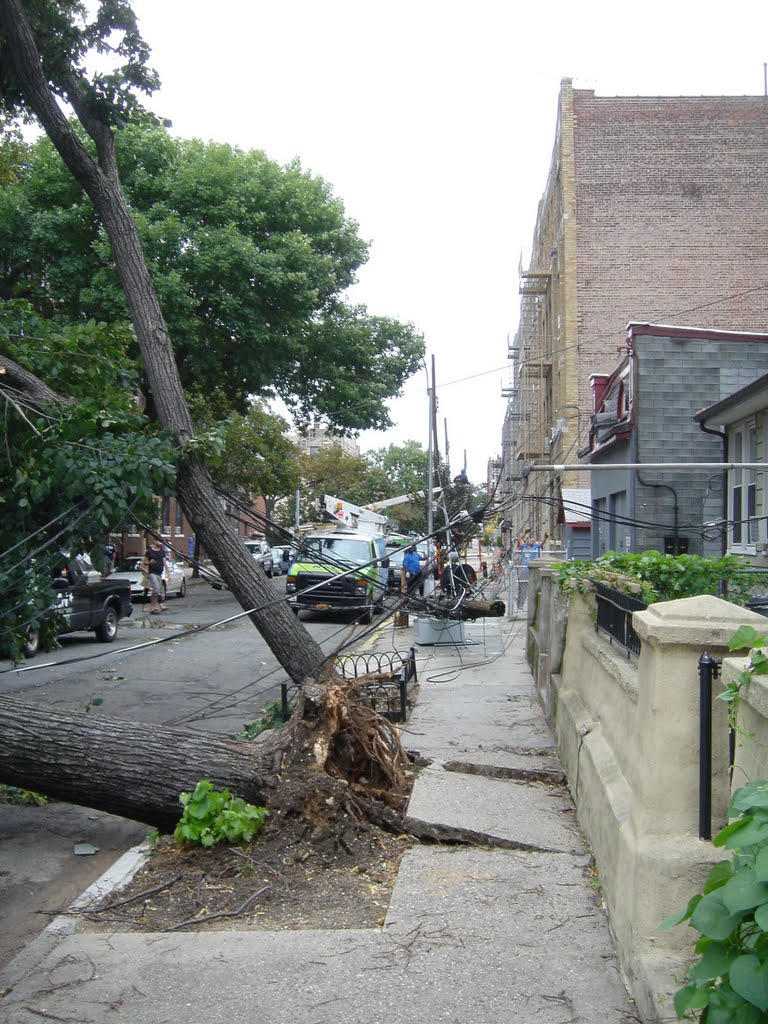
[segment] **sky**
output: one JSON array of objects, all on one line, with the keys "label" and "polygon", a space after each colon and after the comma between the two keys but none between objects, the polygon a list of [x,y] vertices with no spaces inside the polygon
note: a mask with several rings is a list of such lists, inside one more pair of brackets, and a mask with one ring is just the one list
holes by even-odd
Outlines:
[{"label": "sky", "polygon": [[[281,164],[298,157],[305,169],[327,180],[370,245],[370,255],[348,297],[374,313],[413,323],[426,337],[426,366],[389,405],[395,426],[387,432],[365,432],[359,440],[363,451],[413,439],[428,447],[428,385],[434,356],[439,450],[444,456],[447,436],[452,472],[465,466],[473,483],[485,482],[488,460],[499,454],[505,402],[500,392],[509,379],[507,337],[514,338],[519,316],[518,269],[526,261],[553,150],[560,83],[564,77],[599,95],[763,95],[768,47],[768,5],[752,0],[715,8],[685,0],[626,5],[588,0],[540,4],[485,0],[386,0],[132,0],[162,86],[149,105],[172,121],[174,134],[259,149]],[[620,345],[624,324],[615,325]]]}]

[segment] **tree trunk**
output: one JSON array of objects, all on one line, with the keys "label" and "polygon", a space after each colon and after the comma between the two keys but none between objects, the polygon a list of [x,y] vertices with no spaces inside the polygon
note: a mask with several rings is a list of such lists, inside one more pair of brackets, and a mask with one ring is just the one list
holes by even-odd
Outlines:
[{"label": "tree trunk", "polygon": [[217,735],[102,717],[93,713],[63,712],[29,702],[0,696],[3,741],[0,747],[0,777],[5,783],[143,822],[165,831],[172,830],[181,815],[179,793],[193,790],[202,778],[252,803],[268,806],[272,814],[295,814],[332,819],[347,812],[398,830],[407,786],[404,755],[396,731],[387,721],[356,700],[354,683],[330,677],[325,684],[308,684],[289,723],[255,744],[233,741]]},{"label": "tree trunk", "polygon": [[[73,77],[66,94],[85,130],[96,145],[98,164],[94,162],[60,109],[46,81],[35,42],[20,0],[0,0],[0,22],[8,39],[14,68],[30,109],[34,112],[71,173],[92,201],[106,231],[145,366],[150,391],[160,424],[174,433],[183,447],[194,435],[192,421],[180,381],[171,342],[137,232],[118,177],[112,129],[95,118],[86,101],[87,93]],[[250,617],[293,681],[299,684],[316,673],[325,659],[320,648],[277,595],[255,561],[249,557],[224,511],[205,466],[192,456],[186,456],[179,471],[178,494],[182,508],[221,576],[245,610],[254,609]]]},{"label": "tree trunk", "polygon": [[85,713],[67,713],[11,698],[0,698],[4,738],[0,750],[0,776],[6,784],[31,789],[56,798],[106,811],[165,829],[172,827],[180,816],[179,793],[194,789],[199,779],[208,778],[218,788],[226,787],[253,803],[264,805],[277,780],[271,768],[271,756],[258,757],[256,746],[194,731],[115,720]]}]

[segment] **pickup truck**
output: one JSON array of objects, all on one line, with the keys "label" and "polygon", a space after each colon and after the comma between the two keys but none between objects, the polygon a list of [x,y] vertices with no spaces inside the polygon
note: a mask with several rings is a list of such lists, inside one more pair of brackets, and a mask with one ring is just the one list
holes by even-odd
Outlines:
[{"label": "pickup truck", "polygon": [[[44,617],[56,616],[58,635],[81,631],[93,631],[100,642],[111,643],[117,635],[119,619],[132,615],[130,583],[126,580],[101,579],[83,557],[70,558],[53,579],[52,585],[56,595],[55,600],[44,613]],[[30,627],[27,631],[23,649],[26,657],[32,657],[38,652],[40,645],[40,630]]]}]

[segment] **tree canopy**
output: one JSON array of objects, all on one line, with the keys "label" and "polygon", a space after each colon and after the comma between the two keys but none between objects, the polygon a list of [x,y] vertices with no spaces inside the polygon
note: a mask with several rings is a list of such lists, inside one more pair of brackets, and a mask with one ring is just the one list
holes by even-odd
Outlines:
[{"label": "tree canopy", "polygon": [[[157,514],[155,495],[174,493],[177,451],[171,436],[150,423],[137,404],[139,374],[135,361],[127,355],[130,333],[91,321],[67,328],[41,318],[27,303],[0,303],[0,395],[4,404],[4,443],[0,456],[0,553],[0,574],[4,582],[0,602],[0,654],[18,657],[22,625],[49,603],[50,567],[61,559],[60,551],[93,549],[103,545],[109,532],[119,529],[124,519],[154,522]],[[48,383],[32,397],[24,385],[32,374]]]},{"label": "tree canopy", "polygon": [[[385,400],[397,394],[422,359],[423,341],[413,326],[371,314],[362,306],[348,304],[344,293],[369,255],[366,244],[327,183],[303,170],[297,161],[282,167],[259,151],[245,151],[225,144],[173,138],[165,127],[142,117],[116,134],[116,163],[171,336],[183,385],[220,389],[241,413],[249,396],[278,394],[299,421],[318,414],[343,431],[390,426]],[[0,276],[5,294],[21,296],[71,322],[93,318],[107,323],[128,320],[128,311],[108,240],[91,203],[64,166],[47,137],[21,149],[15,139],[15,172],[0,196]]]}]

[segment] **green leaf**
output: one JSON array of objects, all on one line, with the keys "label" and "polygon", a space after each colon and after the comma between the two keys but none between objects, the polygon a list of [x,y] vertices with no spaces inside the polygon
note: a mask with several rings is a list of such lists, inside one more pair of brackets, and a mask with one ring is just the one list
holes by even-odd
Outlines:
[{"label": "green leaf", "polygon": [[659,930],[667,930],[682,923],[690,918],[699,902],[703,899],[702,895],[698,894],[691,898],[686,908],[671,915],[664,920],[659,926]]},{"label": "green leaf", "polygon": [[703,934],[713,939],[724,940],[728,938],[744,917],[743,913],[731,913],[725,906],[720,897],[722,889],[703,897],[695,909],[690,920],[691,926]]},{"label": "green leaf", "polygon": [[755,909],[754,914],[755,924],[764,932],[768,932],[768,901],[761,906]]},{"label": "green leaf", "polygon": [[735,791],[731,799],[729,810],[731,816],[757,808],[768,809],[768,780],[760,779],[749,783],[745,786]]},{"label": "green leaf", "polygon": [[713,839],[713,846],[720,847],[724,845],[730,836],[737,832],[745,826],[745,824],[752,821],[752,816],[746,816],[731,823],[723,828]]},{"label": "green leaf", "polygon": [[758,851],[754,864],[755,874],[756,878],[760,881],[768,881],[768,845]]},{"label": "green leaf", "polygon": [[728,860],[724,860],[714,865],[709,872],[703,888],[704,894],[714,891],[724,885],[734,874],[734,867],[732,861]]},{"label": "green leaf", "polygon": [[676,992],[673,1002],[676,1013],[679,1019],[682,1019],[687,1011],[702,1009],[707,1006],[709,999],[709,990],[706,984],[691,982]]},{"label": "green leaf", "polygon": [[710,980],[727,975],[735,956],[727,944],[719,942],[708,942],[706,947],[700,959],[689,969],[689,977],[694,981],[703,981]]},{"label": "green leaf", "polygon": [[706,1015],[707,1024],[765,1024],[765,1019],[758,1008],[746,1001],[728,984],[724,983],[718,988],[710,992]]},{"label": "green leaf", "polygon": [[730,982],[734,990],[744,998],[764,1012],[768,1007],[768,966],[752,953],[738,957],[733,963],[729,975]]},{"label": "green leaf", "polygon": [[757,639],[757,635],[756,631],[752,626],[746,625],[742,625],[730,639],[728,643],[728,647],[730,651],[740,650],[746,648],[751,648]]},{"label": "green leaf", "polygon": [[754,869],[749,868],[743,868],[735,874],[719,892],[724,905],[732,913],[752,909],[768,901],[768,883],[756,881]]}]

